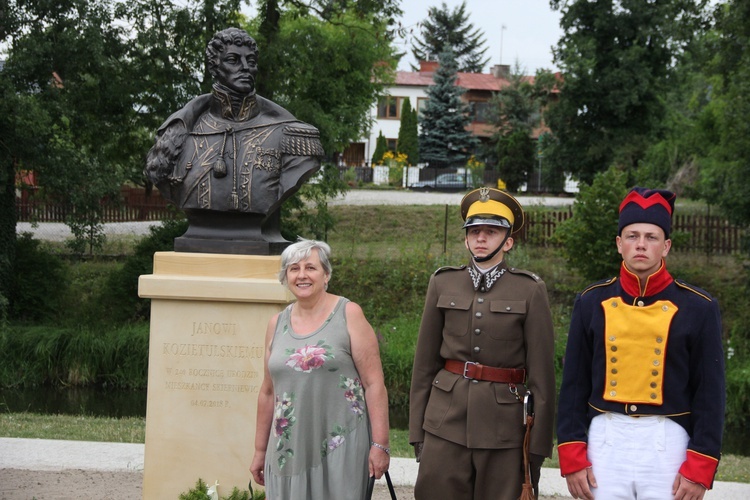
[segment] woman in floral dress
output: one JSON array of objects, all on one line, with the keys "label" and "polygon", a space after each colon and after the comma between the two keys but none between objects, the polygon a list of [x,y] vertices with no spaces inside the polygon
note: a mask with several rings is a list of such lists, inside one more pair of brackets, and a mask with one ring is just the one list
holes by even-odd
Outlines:
[{"label": "woman in floral dress", "polygon": [[360,306],[344,298],[326,292],[331,275],[330,248],[325,242],[301,240],[284,250],[279,280],[296,296],[296,301],[270,320],[266,334],[265,372],[259,395],[254,457],[250,469],[255,481],[266,488],[266,498],[270,500],[359,500],[364,498],[369,476],[380,478],[389,467],[388,403],[377,339]]}]

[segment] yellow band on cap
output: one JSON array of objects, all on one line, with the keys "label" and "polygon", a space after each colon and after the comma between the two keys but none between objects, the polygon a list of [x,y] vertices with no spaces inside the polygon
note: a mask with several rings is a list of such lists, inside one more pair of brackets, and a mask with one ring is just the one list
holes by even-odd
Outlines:
[{"label": "yellow band on cap", "polygon": [[466,218],[478,215],[491,215],[500,216],[508,220],[513,227],[514,221],[514,216],[512,210],[506,205],[494,200],[489,200],[487,201],[477,201],[472,204],[467,211]]}]

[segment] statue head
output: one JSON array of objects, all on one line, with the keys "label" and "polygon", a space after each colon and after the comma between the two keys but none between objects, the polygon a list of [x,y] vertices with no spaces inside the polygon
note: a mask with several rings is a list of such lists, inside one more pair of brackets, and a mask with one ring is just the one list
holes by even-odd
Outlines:
[{"label": "statue head", "polygon": [[207,67],[208,71],[217,82],[232,91],[241,95],[250,94],[255,91],[255,79],[257,74],[258,50],[255,40],[244,31],[237,28],[229,28],[215,34],[206,47]]}]

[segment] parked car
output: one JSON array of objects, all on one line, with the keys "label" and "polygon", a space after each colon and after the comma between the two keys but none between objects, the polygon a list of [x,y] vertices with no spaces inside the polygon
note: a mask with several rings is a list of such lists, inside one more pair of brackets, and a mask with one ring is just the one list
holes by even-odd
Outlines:
[{"label": "parked car", "polygon": [[413,190],[422,190],[427,191],[431,190],[454,191],[470,190],[474,188],[474,181],[471,173],[447,173],[438,175],[435,179],[416,182],[408,187]]}]

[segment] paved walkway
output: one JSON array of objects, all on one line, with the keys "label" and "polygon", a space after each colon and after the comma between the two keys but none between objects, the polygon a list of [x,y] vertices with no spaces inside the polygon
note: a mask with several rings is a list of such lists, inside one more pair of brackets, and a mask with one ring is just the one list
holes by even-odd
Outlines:
[{"label": "paved walkway", "polygon": [[[107,471],[123,471],[138,472],[143,470],[144,462],[144,444],[90,442],[58,440],[0,438],[0,468],[53,471],[59,471],[67,469],[77,469]],[[390,475],[395,485],[413,486],[419,465],[411,458],[393,458],[391,462]],[[708,500],[729,500],[750,499],[750,484],[722,482],[717,482],[713,490],[704,497]],[[540,494],[544,496],[559,496],[569,498],[564,480],[559,473],[559,469],[543,468],[540,484]]]}]

